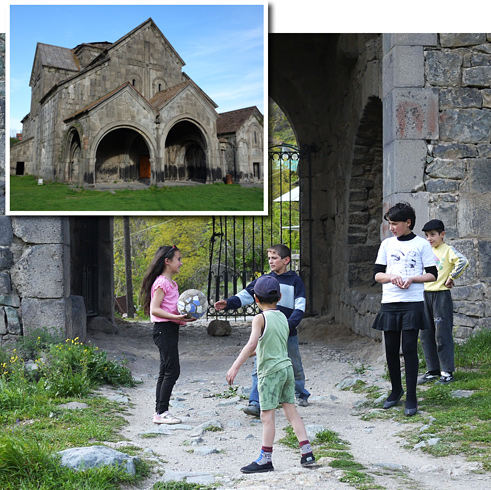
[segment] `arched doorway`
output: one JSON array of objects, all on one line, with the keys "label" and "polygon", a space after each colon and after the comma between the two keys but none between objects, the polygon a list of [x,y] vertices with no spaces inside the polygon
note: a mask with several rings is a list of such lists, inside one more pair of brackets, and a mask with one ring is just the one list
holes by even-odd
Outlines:
[{"label": "arched doorway", "polygon": [[68,136],[67,154],[65,170],[65,182],[78,182],[80,165],[81,159],[81,141],[79,133],[76,129],[72,129]]},{"label": "arched doorway", "polygon": [[166,157],[165,174],[166,180],[190,180],[198,182],[206,182],[208,171],[206,150],[207,146],[205,137],[200,128],[190,121],[181,121],[174,125],[169,132],[166,139],[165,146]]},{"label": "arched doorway", "polygon": [[136,181],[140,181],[149,184],[151,176],[150,151],[148,146],[143,136],[135,130],[128,128],[118,128],[106,134],[102,139],[97,147],[95,168],[96,180],[97,183],[104,182],[125,181],[129,180]]},{"label": "arched doorway", "polygon": [[348,211],[349,215],[348,242],[349,246],[348,283],[349,288],[358,288],[362,285],[364,290],[374,285],[373,276],[373,265],[380,242],[380,225],[382,218],[383,196],[383,144],[382,101],[377,97],[370,97],[362,114],[356,135],[353,155],[348,197],[349,201]]}]

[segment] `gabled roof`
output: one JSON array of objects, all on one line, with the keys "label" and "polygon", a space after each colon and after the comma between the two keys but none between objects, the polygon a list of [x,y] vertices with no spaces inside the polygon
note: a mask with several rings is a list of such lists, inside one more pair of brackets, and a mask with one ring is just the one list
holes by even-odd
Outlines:
[{"label": "gabled roof", "polygon": [[217,134],[232,133],[237,132],[249,117],[257,111],[258,116],[262,119],[263,116],[256,106],[245,108],[227,112],[219,114],[217,121]]},{"label": "gabled roof", "polygon": [[[129,87],[135,91],[147,104],[151,105],[135,87],[129,82],[125,82],[125,83],[102,97],[94,101],[78,111],[72,114],[62,121],[66,123],[72,120],[85,113],[87,113],[91,110],[112,97],[117,93],[123,90],[124,88]],[[152,106],[156,113],[159,112]]]},{"label": "gabled roof", "polygon": [[[41,43],[37,43],[37,46],[35,56],[35,60],[38,60],[41,66],[52,67],[74,72],[78,72],[80,68],[77,57],[74,55],[74,50],[57,46]],[[32,83],[36,62],[33,66],[30,83]]]},{"label": "gabled roof", "polygon": [[150,104],[152,105],[160,111],[168,102],[174,98],[180,93],[187,87],[190,86],[195,88],[214,108],[218,107],[216,103],[195,83],[185,74],[187,80],[176,85],[168,88],[154,95],[150,100]]},{"label": "gabled roof", "polygon": [[151,17],[144,22],[122,37],[112,44],[109,50],[116,48],[120,44],[130,37],[136,32],[148,24],[152,24],[150,25],[157,30],[157,31],[162,37],[175,55],[182,64],[183,67],[185,64],[184,60],[180,56],[168,40],[163,34],[155,23]]}]

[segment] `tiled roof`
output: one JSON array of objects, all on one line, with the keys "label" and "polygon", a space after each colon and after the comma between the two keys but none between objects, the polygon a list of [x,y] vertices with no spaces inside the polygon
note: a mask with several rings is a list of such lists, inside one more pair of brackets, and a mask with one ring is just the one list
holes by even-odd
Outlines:
[{"label": "tiled roof", "polygon": [[[88,112],[92,109],[106,100],[110,98],[115,94],[123,89],[127,86],[130,86],[134,90],[144,99],[144,97],[135,88],[130,82],[125,82],[124,84],[118,87],[102,97],[94,101],[83,108],[64,119],[64,122],[71,120],[84,113]],[[159,111],[154,108],[157,112]]]},{"label": "tiled roof", "polygon": [[37,48],[42,65],[78,72],[80,68],[76,57],[72,49],[40,43],[38,43]]},{"label": "tiled roof", "polygon": [[193,86],[215,109],[217,106],[213,100],[204,92],[184,73],[182,74],[188,79],[176,85],[168,88],[154,95],[150,100],[150,104],[160,111],[167,103],[181,92],[184,88],[188,86]]},{"label": "tiled roof", "polygon": [[172,87],[170,87],[162,91],[155,94],[150,100],[150,104],[160,110],[163,106],[180,92],[185,86],[189,85],[189,81],[184,81]]},{"label": "tiled roof", "polygon": [[220,134],[237,132],[247,119],[256,111],[261,115],[261,114],[255,105],[251,107],[245,108],[219,114],[217,121],[217,134]]}]

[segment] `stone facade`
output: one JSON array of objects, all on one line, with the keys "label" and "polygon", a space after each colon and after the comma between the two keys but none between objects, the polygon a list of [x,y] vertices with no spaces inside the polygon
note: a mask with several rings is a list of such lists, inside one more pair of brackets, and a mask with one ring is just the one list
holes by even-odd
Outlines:
[{"label": "stone facade", "polygon": [[190,180],[200,182],[215,182],[225,179],[226,163],[220,157],[216,124],[217,118],[216,105],[182,70],[184,62],[152,20],[148,20],[114,43],[82,44],[72,49],[38,43],[30,83],[32,88],[31,111],[23,120],[23,140],[11,149],[11,174],[30,174],[49,180],[54,180],[88,186],[106,182],[140,181],[147,184],[162,185],[165,180]]},{"label": "stone facade", "polygon": [[[456,332],[458,337],[467,337],[473,329],[490,326],[491,313],[490,269],[489,252],[490,248],[491,160],[490,142],[491,34],[410,34],[276,35],[270,40],[270,95],[290,119],[302,152],[300,171],[300,194],[302,214],[301,272],[307,287],[307,306],[310,314],[327,316],[334,322],[347,325],[357,333],[379,337],[370,327],[379,308],[381,287],[373,281],[371,272],[380,240],[389,235],[382,218],[385,210],[399,200],[409,201],[416,209],[417,221],[415,231],[420,234],[423,224],[431,218],[441,218],[447,226],[447,242],[466,254],[471,264],[453,290]],[[287,57],[297,61],[287,65],[281,62]]]},{"label": "stone facade", "polygon": [[217,123],[217,129],[222,157],[222,165],[228,175],[232,175],[234,181],[263,181],[263,167],[261,163],[263,155],[263,117],[257,107],[247,108],[220,114]]}]

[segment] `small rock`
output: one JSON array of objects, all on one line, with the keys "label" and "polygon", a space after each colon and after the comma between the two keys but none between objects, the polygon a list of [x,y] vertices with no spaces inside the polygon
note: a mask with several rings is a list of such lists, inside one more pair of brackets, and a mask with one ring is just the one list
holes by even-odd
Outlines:
[{"label": "small rock", "polygon": [[129,403],[129,399],[127,396],[123,395],[113,395],[111,396],[107,396],[108,400],[116,402],[125,404]]},{"label": "small rock", "polygon": [[119,466],[125,469],[128,474],[135,475],[135,458],[121,452],[102,446],[91,446],[87,447],[73,448],[60,451],[57,454],[61,456],[61,465],[72,468],[77,471],[96,467],[109,466]]},{"label": "small rock", "polygon": [[202,446],[204,447],[201,447],[194,449],[194,454],[202,456],[206,456],[211,454],[220,453],[218,452],[220,451],[215,448],[210,447],[206,446]]},{"label": "small rock", "polygon": [[217,407],[222,407],[236,405],[239,400],[240,402],[240,397],[236,396],[234,397],[222,400],[217,404]]},{"label": "small rock", "polygon": [[405,468],[401,465],[396,463],[389,463],[381,462],[383,463],[378,463],[374,464],[374,466],[380,468],[392,471],[403,471],[404,469]]},{"label": "small rock", "polygon": [[433,446],[439,443],[441,439],[436,437],[435,437],[427,440],[427,444],[430,446]]},{"label": "small rock", "polygon": [[71,410],[80,409],[87,409],[88,407],[89,406],[85,403],[79,402],[67,402],[69,403],[59,405],[58,407],[62,409],[67,409]]},{"label": "small rock", "polygon": [[472,396],[474,393],[474,391],[470,390],[456,390],[452,392],[451,395],[454,398],[466,398]]},{"label": "small rock", "polygon": [[351,388],[351,387],[356,385],[357,381],[361,379],[357,377],[349,377],[344,379],[341,382],[336,385],[338,389],[342,390],[344,389]]},{"label": "small rock", "polygon": [[232,331],[231,326],[229,321],[223,320],[212,320],[208,326],[207,331],[208,335],[213,336],[230,336]]}]

